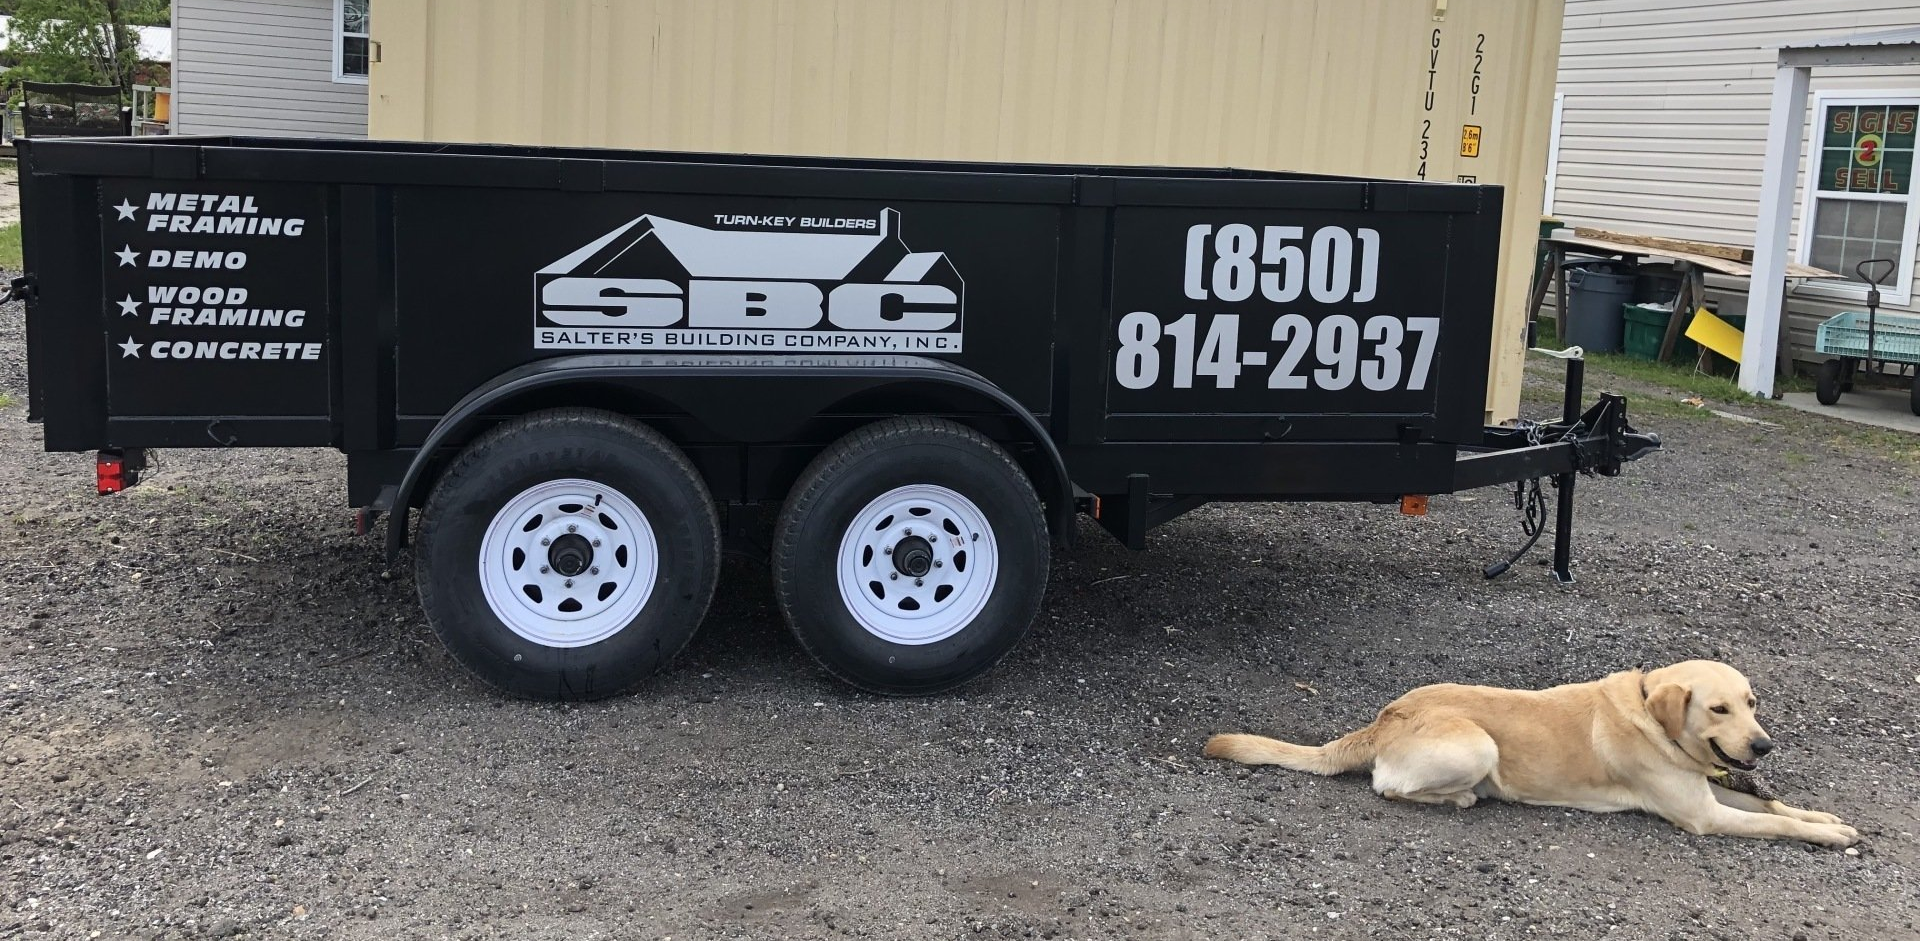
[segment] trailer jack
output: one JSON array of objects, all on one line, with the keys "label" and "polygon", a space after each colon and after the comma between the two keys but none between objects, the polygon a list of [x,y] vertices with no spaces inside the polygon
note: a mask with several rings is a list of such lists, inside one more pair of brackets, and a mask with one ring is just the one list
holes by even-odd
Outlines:
[{"label": "trailer jack", "polygon": [[1636,432],[1628,423],[1625,396],[1603,392],[1594,406],[1581,413],[1584,359],[1567,358],[1567,375],[1562,419],[1552,422],[1523,422],[1517,429],[1489,429],[1485,445],[1492,450],[1462,460],[1479,471],[1492,472],[1519,464],[1542,472],[1522,479],[1515,491],[1516,508],[1522,511],[1527,542],[1509,561],[1488,566],[1484,573],[1489,580],[1504,573],[1533,547],[1544,529],[1545,503],[1539,485],[1540,478],[1550,478],[1557,492],[1554,553],[1551,570],[1558,583],[1572,584],[1571,551],[1575,485],[1578,475],[1619,476],[1623,465],[1662,449],[1658,434]]}]

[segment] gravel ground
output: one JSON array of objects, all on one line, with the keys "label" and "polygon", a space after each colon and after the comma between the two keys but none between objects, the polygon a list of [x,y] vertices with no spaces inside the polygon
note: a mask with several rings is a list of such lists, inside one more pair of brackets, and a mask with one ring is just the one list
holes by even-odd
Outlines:
[{"label": "gravel ground", "polygon": [[[1920,695],[1916,616],[1920,442],[1760,406],[1761,426],[1693,412],[1658,390],[1636,389],[1642,424],[1665,432],[1671,448],[1612,481],[1583,481],[1576,587],[1555,587],[1536,554],[1503,581],[1483,582],[1479,568],[1517,545],[1516,514],[1498,491],[1436,500],[1424,519],[1369,506],[1218,506],[1171,523],[1134,555],[1082,524],[1078,546],[1056,553],[1047,606],[1028,643],[964,696],[888,702],[828,682],[783,631],[758,561],[731,561],[712,616],[685,656],[640,695],[581,707],[506,702],[469,683],[422,623],[407,570],[383,577],[378,541],[349,535],[341,457],[310,452],[171,453],[143,485],[111,500],[92,497],[84,456],[41,454],[37,428],[26,423],[19,310],[0,311],[0,479],[6,514],[0,596],[0,938],[876,938],[1573,937],[1766,939],[1920,937],[1920,789],[1913,776]],[[1385,803],[1358,777],[1326,779],[1199,760],[1198,744],[1213,731],[1251,730],[1316,741],[1350,730],[1404,689],[1440,680],[1534,687],[1695,656],[1728,658],[1753,677],[1777,742],[1769,778],[1796,803],[1841,814],[1866,836],[1857,856],[1792,844],[1690,836],[1652,818],[1484,803],[1467,811]],[[1528,394],[1537,411],[1552,411],[1558,368],[1539,364]]]}]

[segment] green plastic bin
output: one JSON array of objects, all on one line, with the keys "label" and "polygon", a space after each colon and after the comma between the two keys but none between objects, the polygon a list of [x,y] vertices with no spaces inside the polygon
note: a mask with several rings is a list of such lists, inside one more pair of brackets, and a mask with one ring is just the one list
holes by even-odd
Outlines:
[{"label": "green plastic bin", "polygon": [[[1657,362],[1661,345],[1673,313],[1667,310],[1636,304],[1626,304],[1622,306],[1623,332],[1623,346],[1626,356]],[[1677,338],[1672,362],[1690,364],[1696,361],[1700,353],[1700,348],[1683,334]],[[1744,330],[1746,317],[1742,315],[1720,315],[1715,314],[1736,328]]]}]

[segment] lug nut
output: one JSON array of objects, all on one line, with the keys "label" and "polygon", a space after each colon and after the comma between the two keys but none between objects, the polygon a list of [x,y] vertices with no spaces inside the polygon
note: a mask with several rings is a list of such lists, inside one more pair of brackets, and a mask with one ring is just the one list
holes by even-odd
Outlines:
[{"label": "lug nut", "polygon": [[945,566],[942,560],[935,560],[934,565],[936,568]]},{"label": "lug nut", "polygon": [[551,544],[551,539],[547,537],[542,537],[540,541],[542,546],[546,546]]},{"label": "lug nut", "polygon": [[898,572],[894,572],[889,574],[889,580],[898,580]]},{"label": "lug nut", "polygon": [[594,539],[591,544],[595,547],[600,547],[602,543],[600,539]]},{"label": "lug nut", "polygon": [[569,578],[564,581],[564,587],[571,588],[574,584],[574,579]]},{"label": "lug nut", "polygon": [[887,547],[882,551],[887,555],[891,555],[894,551],[892,547]]},{"label": "lug nut", "polygon": [[566,530],[570,533],[576,533],[578,529],[577,525],[573,524],[569,524]]},{"label": "lug nut", "polygon": [[924,585],[923,579],[917,577],[914,582],[916,587],[920,587]]},{"label": "lug nut", "polygon": [[600,573],[600,569],[596,566],[590,568],[590,574],[597,575]]},{"label": "lug nut", "polygon": [[544,575],[550,573],[550,567],[545,565],[540,567],[540,573]]}]

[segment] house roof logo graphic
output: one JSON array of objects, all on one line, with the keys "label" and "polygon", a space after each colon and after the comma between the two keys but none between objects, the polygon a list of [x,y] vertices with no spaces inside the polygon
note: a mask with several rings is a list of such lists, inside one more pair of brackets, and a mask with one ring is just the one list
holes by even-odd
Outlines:
[{"label": "house roof logo graphic", "polygon": [[875,270],[874,259],[890,260],[875,280],[896,283],[920,282],[941,265],[951,269],[951,263],[943,252],[912,252],[900,239],[898,210],[882,210],[877,232],[853,234],[830,232],[731,230],[706,228],[651,214],[641,215],[540,270],[539,274],[602,277],[639,276],[659,277],[664,274],[646,263],[658,258],[636,252],[650,244],[664,250],[689,278],[786,280],[841,283]]},{"label": "house roof logo graphic", "polygon": [[901,213],[888,207],[874,216],[830,220],[778,216],[781,227],[711,228],[652,213],[638,215],[537,271],[536,348],[866,350],[877,352],[960,352],[963,336],[964,281],[947,253],[914,251],[901,238]]}]

